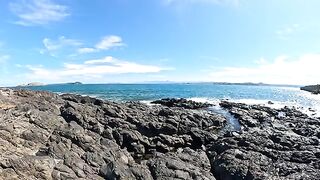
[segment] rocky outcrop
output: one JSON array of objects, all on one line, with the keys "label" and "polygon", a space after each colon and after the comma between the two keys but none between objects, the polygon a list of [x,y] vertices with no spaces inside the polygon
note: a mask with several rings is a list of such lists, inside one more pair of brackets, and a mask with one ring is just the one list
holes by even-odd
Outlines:
[{"label": "rocky outcrop", "polygon": [[205,103],[197,102],[189,100],[183,98],[179,99],[171,98],[164,98],[166,99],[157,100],[150,103],[155,104],[160,104],[169,107],[182,107],[188,109],[197,109],[206,108],[212,106],[214,106],[213,105],[209,103]]},{"label": "rocky outcrop", "polygon": [[194,179],[214,179],[211,169],[210,161],[206,155],[204,145],[219,138],[214,134],[225,125],[226,119],[222,116],[202,111],[192,111],[181,108],[169,108],[161,106],[155,106],[151,107],[137,102],[130,102],[121,104],[75,95],[64,95],[60,96],[45,92],[35,92],[23,90],[8,90],[0,90],[0,153],[0,179],[142,179],[166,179],[171,178]]},{"label": "rocky outcrop", "polygon": [[302,90],[310,92],[314,94],[320,94],[320,85],[308,85],[310,86],[306,86],[299,88]]},{"label": "rocky outcrop", "polygon": [[239,133],[234,133],[228,134],[209,145],[209,151],[214,152],[212,164],[213,172],[217,179],[318,179],[320,174],[320,146],[319,141],[320,123],[320,119],[311,118],[294,109],[287,108],[287,107],[277,110],[271,108],[254,105],[251,106],[239,103],[221,102],[221,106],[229,110],[229,112],[239,119],[240,123],[244,129]]},{"label": "rocky outcrop", "polygon": [[[320,149],[319,145],[320,131],[320,119],[311,118],[294,109],[286,108],[278,110],[260,106],[255,106],[226,102],[220,102],[222,106],[238,119],[242,127],[240,132],[220,133],[227,123],[227,119],[221,115],[213,113],[201,108],[207,106],[199,104],[193,108],[176,103],[171,104],[170,107],[161,105],[149,106],[138,102],[116,103],[82,96],[66,94],[61,96],[51,93],[20,90],[1,89],[0,97],[0,179],[201,179],[205,180],[224,179],[317,179],[320,175]],[[197,104],[194,102],[188,101],[188,103]]]}]

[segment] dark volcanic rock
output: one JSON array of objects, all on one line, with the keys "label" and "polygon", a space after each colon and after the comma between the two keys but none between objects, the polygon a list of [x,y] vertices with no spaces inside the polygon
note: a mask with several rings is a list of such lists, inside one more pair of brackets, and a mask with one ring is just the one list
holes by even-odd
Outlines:
[{"label": "dark volcanic rock", "polygon": [[299,89],[310,92],[314,94],[320,94],[320,85],[319,84],[317,85],[311,85],[302,87]]},{"label": "dark volcanic rock", "polygon": [[197,102],[181,98],[182,99],[167,98],[165,99],[157,100],[150,103],[155,104],[160,104],[169,107],[181,107],[187,109],[197,109],[206,108],[214,105],[207,103],[205,103]]},{"label": "dark volcanic rock", "polygon": [[210,167],[210,162],[206,154],[203,150],[199,150],[195,151],[186,147],[185,149],[178,149],[177,151],[178,153],[157,154],[153,160],[148,163],[150,170],[153,175],[155,179],[189,179],[216,180],[210,171],[211,165]]},{"label": "dark volcanic rock", "polygon": [[[310,118],[295,109],[285,108],[278,110],[255,105],[251,106],[239,103],[221,102],[221,106],[223,106],[238,118],[241,125],[245,127],[245,130],[238,134],[223,137],[211,143],[211,145],[207,145],[209,153],[214,155],[209,157],[216,179],[319,179],[320,175],[319,162],[320,164],[319,152],[320,150],[318,133],[320,125],[320,121],[317,119]],[[278,113],[284,113],[287,115],[279,117],[275,115]]]},{"label": "dark volcanic rock", "polygon": [[221,106],[225,108],[238,119],[243,128],[240,132],[231,132],[221,135],[220,131],[227,124],[225,117],[200,109],[207,106],[183,100],[171,100],[176,107],[158,106],[148,106],[138,102],[116,103],[70,94],[60,96],[52,93],[20,90],[1,89],[0,96],[0,179],[201,179],[205,180],[224,179],[318,179],[320,175],[320,149],[319,145],[320,127],[319,119],[310,118],[297,110],[288,108],[277,110],[265,107],[225,102],[221,102]]},{"label": "dark volcanic rock", "polygon": [[202,148],[205,144],[217,139],[215,132],[222,128],[227,121],[224,117],[203,111],[193,111],[182,109],[170,109],[166,107],[150,107],[137,102],[131,102],[120,104],[77,95],[68,94],[59,96],[51,93],[20,90],[1,89],[0,94],[0,140],[1,144],[0,171],[0,179],[142,179],[166,179],[170,178],[195,179],[214,179],[211,169],[210,162]]}]

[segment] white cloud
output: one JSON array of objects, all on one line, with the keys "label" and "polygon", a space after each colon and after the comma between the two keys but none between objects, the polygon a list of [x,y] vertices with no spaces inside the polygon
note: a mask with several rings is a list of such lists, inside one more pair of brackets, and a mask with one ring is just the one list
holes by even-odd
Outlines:
[{"label": "white cloud", "polygon": [[164,0],[165,4],[169,5],[176,4],[187,4],[204,3],[215,4],[220,5],[224,5],[239,6],[240,4],[240,0]]},{"label": "white cloud", "polygon": [[103,38],[102,38],[101,42],[99,42],[96,46],[95,45],[96,49],[107,50],[113,47],[117,47],[125,45],[122,43],[122,39],[121,37],[112,35],[113,36],[106,36]]},{"label": "white cloud", "polygon": [[14,23],[25,26],[40,25],[44,25],[53,22],[57,22],[62,20],[68,16],[70,15],[66,6],[57,4],[55,3],[51,0],[20,0],[9,4],[10,9],[17,17],[18,15],[19,20]]},{"label": "white cloud", "polygon": [[283,28],[276,31],[276,34],[278,38],[286,40],[290,38],[292,35],[300,30],[301,30],[301,26],[298,24],[294,24],[289,26],[283,27]]},{"label": "white cloud", "polygon": [[108,50],[112,48],[117,47],[124,46],[125,44],[123,42],[121,37],[113,35],[109,35],[111,36],[106,36],[101,39],[101,41],[96,44],[94,48],[89,47],[91,48],[86,47],[84,48],[80,48],[78,49],[78,53],[82,54],[89,53],[98,52],[102,50]]},{"label": "white cloud", "polygon": [[78,51],[78,53],[83,54],[97,52],[97,49],[93,48],[79,48]]},{"label": "white cloud", "polygon": [[209,74],[212,81],[227,82],[259,82],[279,84],[295,84],[299,85],[314,84],[318,84],[319,82],[320,73],[319,69],[320,65],[320,54],[307,54],[297,58],[290,58],[287,56],[281,56],[277,57],[274,61],[269,63],[265,60],[260,64],[255,67],[251,68],[237,67],[228,67],[222,68]]},{"label": "white cloud", "polygon": [[116,62],[116,59],[110,56],[108,56],[102,59],[90,60],[84,62],[84,64],[90,64],[92,65],[97,64],[112,63]]},{"label": "white cloud", "polygon": [[89,60],[84,62],[80,64],[65,63],[63,67],[59,69],[48,69],[42,66],[26,66],[31,72],[27,76],[30,80],[34,80],[57,81],[62,81],[74,79],[78,78],[85,79],[90,79],[101,78],[107,75],[116,74],[123,74],[134,73],[138,74],[145,73],[157,73],[164,70],[169,70],[169,68],[165,68],[152,65],[139,64],[134,62],[122,61],[109,56],[101,59]]},{"label": "white cloud", "polygon": [[253,62],[259,65],[262,65],[267,64],[267,60],[263,58],[259,58],[261,59],[255,61]]},{"label": "white cloud", "polygon": [[46,51],[50,53],[52,56],[54,53],[54,52],[60,49],[67,47],[76,47],[82,45],[82,43],[78,40],[65,38],[64,36],[60,36],[57,40],[52,40],[48,38],[44,38],[43,40],[43,44],[45,48],[45,50],[41,50],[41,53],[44,53]]},{"label": "white cloud", "polygon": [[3,64],[7,62],[10,58],[10,56],[8,55],[4,55],[0,56],[0,64]]}]

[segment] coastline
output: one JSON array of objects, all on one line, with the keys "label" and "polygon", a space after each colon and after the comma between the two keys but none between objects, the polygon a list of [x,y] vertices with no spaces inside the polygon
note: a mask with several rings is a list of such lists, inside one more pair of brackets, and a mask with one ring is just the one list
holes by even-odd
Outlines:
[{"label": "coastline", "polygon": [[301,91],[298,87],[287,87],[265,86],[228,85],[219,84],[219,85],[210,83],[211,84],[133,84],[79,84],[81,85],[60,84],[36,87],[27,87],[24,89],[39,90],[43,90],[61,94],[68,93],[74,93],[83,95],[87,95],[91,97],[118,102],[135,101],[142,101],[147,102],[167,97],[178,98],[184,98],[202,102],[212,102],[218,105],[221,99],[227,99],[233,102],[249,104],[259,104],[278,109],[282,108],[286,106],[295,107],[308,114],[314,117],[319,116],[320,108],[320,96],[314,95],[305,91]]},{"label": "coastline", "polygon": [[256,178],[263,179],[315,179],[320,176],[320,118],[310,117],[296,109],[286,107],[279,109],[258,105],[253,105],[224,101],[220,102],[220,106],[238,120],[242,128],[238,131],[227,131],[221,134],[221,130],[228,124],[228,120],[223,115],[207,110],[204,105],[194,106],[194,101],[182,102],[176,99],[171,107],[159,105],[149,106],[139,102],[131,102],[119,103],[71,94],[58,95],[53,93],[36,91],[22,90],[0,89],[0,129],[2,145],[1,152],[0,178],[38,178],[43,179],[47,178],[60,179],[72,178],[99,179],[151,179],[164,178],[233,179]]}]

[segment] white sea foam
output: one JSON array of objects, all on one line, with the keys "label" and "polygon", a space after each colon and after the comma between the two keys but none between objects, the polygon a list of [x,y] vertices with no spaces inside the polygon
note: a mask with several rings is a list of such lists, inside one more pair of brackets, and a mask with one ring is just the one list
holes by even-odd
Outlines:
[{"label": "white sea foam", "polygon": [[149,100],[141,100],[143,101],[138,101],[149,106],[153,106],[155,104],[150,103],[153,101]]},{"label": "white sea foam", "polygon": [[98,98],[102,96],[98,94],[84,94],[84,96],[88,96],[94,98]]},{"label": "white sea foam", "polygon": [[215,105],[219,105],[220,101],[219,99],[210,98],[202,97],[194,97],[192,98],[188,98],[188,100],[191,100],[197,102],[205,103],[209,103]]},{"label": "white sea foam", "polygon": [[[292,101],[272,101],[268,100],[252,99],[233,99],[227,98],[228,101],[238,103],[242,103],[250,105],[260,105],[272,108],[279,109],[280,109],[286,106],[289,107],[294,107],[307,115],[315,117],[320,115],[320,96],[314,95],[307,93],[303,92],[302,91],[301,96],[305,97],[307,102],[313,102],[309,104],[302,103],[304,102]],[[210,103],[214,105],[218,105],[222,101],[219,99],[203,97],[196,97],[194,98],[189,98],[189,100],[192,100],[198,102],[206,103]],[[296,90],[293,87],[292,90]]]}]

